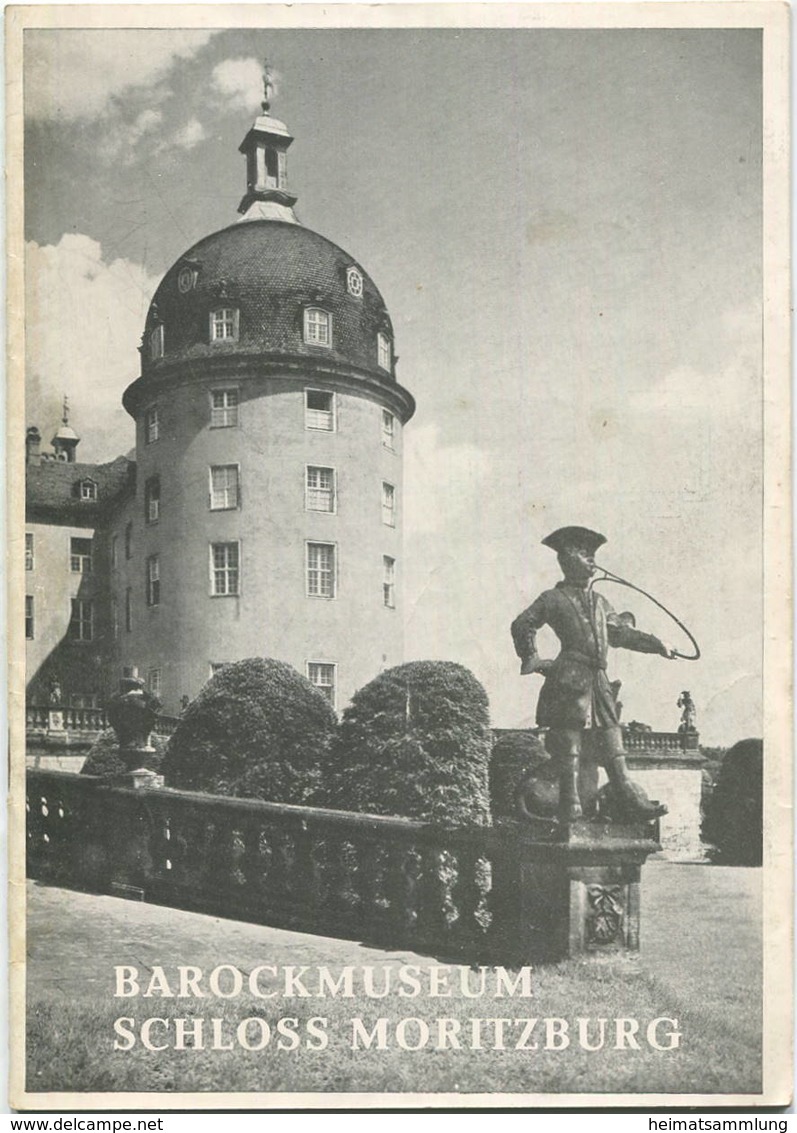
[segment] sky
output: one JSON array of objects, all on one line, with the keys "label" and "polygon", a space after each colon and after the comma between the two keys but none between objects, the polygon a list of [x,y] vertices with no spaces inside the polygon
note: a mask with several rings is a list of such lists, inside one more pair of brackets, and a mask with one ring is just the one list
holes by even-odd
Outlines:
[{"label": "sky", "polygon": [[[194,241],[235,221],[246,178],[238,148],[262,99],[261,60],[267,56],[275,73],[272,111],[295,135],[288,170],[300,220],[355,255],[380,287],[395,326],[398,380],[416,396],[417,412],[405,433],[405,657],[453,659],[470,668],[488,689],[495,726],[532,725],[540,678],[520,676],[509,633],[511,619],[559,577],[555,557],[539,541],[559,525],[595,527],[609,538],[598,560],[656,596],[690,627],[703,651],[696,664],[613,651],[610,676],[623,679],[624,717],[674,731],[680,690],[691,689],[704,743],[726,744],[761,732],[762,305],[761,250],[761,40],[756,29],[231,29],[227,30],[29,30],[25,32],[27,418],[50,441],[67,392],[83,460],[108,460],[134,446],[132,421],[121,408],[121,393],[135,379],[145,310],[162,274]],[[620,609],[633,609],[639,625],[688,652],[681,632],[647,601],[609,584],[598,588]]]}]

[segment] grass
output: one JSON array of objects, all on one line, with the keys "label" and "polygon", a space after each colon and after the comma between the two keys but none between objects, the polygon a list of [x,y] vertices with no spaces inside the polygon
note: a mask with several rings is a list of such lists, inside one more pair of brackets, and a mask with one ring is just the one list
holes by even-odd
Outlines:
[{"label": "grass", "polygon": [[[640,968],[639,959],[619,957],[611,962],[568,962],[534,970],[532,999],[464,999],[457,994],[447,999],[405,999],[393,993],[385,999],[261,1000],[244,995],[232,1000],[109,1000],[107,996],[73,1002],[56,993],[34,995],[29,1002],[27,1088],[31,1091],[214,1091],[544,1093],[548,1092],[665,1093],[754,1093],[760,1091],[760,1056],[754,1026],[739,1030],[738,1002],[702,996],[686,1002]],[[575,1037],[577,1016],[613,1019],[628,1016],[640,1020],[641,1050],[605,1048],[591,1053],[573,1043],[565,1050],[515,1050],[508,1040],[506,1049],[402,1050],[392,1041],[386,1050],[352,1050],[350,1018],[361,1015],[369,1029],[381,1015],[395,1023],[409,1015],[431,1021],[440,1015],[460,1020],[498,1015],[565,1018]],[[115,1017],[134,1015],[139,1025],[146,1016],[222,1018],[226,1037],[247,1016],[265,1017],[272,1026],[280,1015],[298,1017],[301,1026],[309,1016],[326,1016],[327,1049],[276,1050],[273,1038],[265,1050],[146,1050],[139,1041],[130,1051],[113,1050]],[[643,1039],[647,1021],[666,1015],[678,1019],[682,1044],[675,1050],[652,1050]],[[156,1043],[165,1041],[160,1023],[151,1036]],[[406,1031],[410,1042],[419,1031],[414,1023]],[[493,1034],[492,1027],[483,1027],[485,1037]]]}]

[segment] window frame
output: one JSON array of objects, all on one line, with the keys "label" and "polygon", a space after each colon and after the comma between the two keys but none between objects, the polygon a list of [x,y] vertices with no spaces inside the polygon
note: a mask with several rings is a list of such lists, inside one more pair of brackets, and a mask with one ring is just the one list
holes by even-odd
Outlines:
[{"label": "window frame", "polygon": [[[333,466],[305,464],[305,511],[323,514],[337,514],[337,487],[336,468]],[[331,485],[329,489],[329,500],[330,506],[326,508],[312,507],[310,503],[310,493],[325,491],[325,488],[311,487],[309,480],[311,471],[331,473]]]},{"label": "window frame", "polygon": [[392,372],[393,362],[393,348],[391,338],[384,331],[378,331],[377,336],[377,363],[379,367],[389,373]]},{"label": "window frame", "polygon": [[[305,541],[305,592],[307,597],[327,601],[333,601],[337,599],[338,593],[338,566],[337,543],[323,540],[309,539]],[[321,547],[329,549],[331,553],[331,569],[327,572],[330,579],[330,594],[321,593],[321,569],[317,566],[311,567],[310,557],[312,548],[321,548]],[[311,587],[311,570],[318,572],[319,592],[314,592]]]},{"label": "window frame", "polygon": [[[214,343],[230,343],[239,341],[240,315],[240,307],[228,305],[222,305],[211,309],[208,314],[209,320],[208,326],[209,342]],[[231,334],[217,334],[217,329],[222,326],[226,327],[230,323],[232,330]],[[225,316],[231,314],[231,318]]]},{"label": "window frame", "polygon": [[127,586],[125,592],[125,632],[128,633],[132,632],[133,626],[133,590],[132,586]]},{"label": "window frame", "polygon": [[396,609],[396,558],[388,555],[383,555],[383,603],[385,608],[392,609]]},{"label": "window frame", "polygon": [[149,333],[148,341],[149,351],[149,356],[151,363],[165,356],[165,332],[163,323],[157,323]]},{"label": "window frame", "polygon": [[160,606],[161,598],[160,553],[148,555],[145,561],[145,586],[146,604],[148,608],[156,608]]},{"label": "window frame", "polygon": [[98,497],[98,487],[97,482],[90,478],[83,478],[79,484],[79,493],[81,502],[96,502]]},{"label": "window frame", "polygon": [[35,599],[34,595],[25,594],[25,636],[26,640],[35,640]]},{"label": "window frame", "polygon": [[[94,573],[94,539],[74,536],[70,536],[70,573],[76,573],[84,575],[90,575]],[[89,545],[89,551],[81,550],[75,551],[74,546],[76,543]]]},{"label": "window frame", "polygon": [[35,568],[35,546],[34,533],[30,532],[25,532],[25,571],[33,571]]},{"label": "window frame", "polygon": [[162,670],[159,666],[147,670],[146,686],[148,691],[160,700],[162,688]]},{"label": "window frame", "polygon": [[[242,556],[240,540],[221,540],[209,543],[209,595],[214,598],[241,597]],[[222,567],[217,567],[215,561],[215,547],[227,547],[236,547],[237,561],[233,568],[226,562]],[[235,573],[235,589],[216,590],[216,577],[217,571],[224,571],[226,579],[234,569]]]},{"label": "window frame", "polygon": [[[209,427],[213,429],[228,428],[235,428],[239,426],[240,390],[239,386],[218,386],[209,390],[210,414]],[[214,421],[214,415],[217,411],[214,405],[214,397],[219,394],[226,398],[230,394],[235,394],[234,421]],[[229,413],[231,407],[224,405],[219,411],[225,415]]]},{"label": "window frame", "polygon": [[[382,487],[381,501],[382,513],[382,524],[394,528],[397,526],[397,495],[396,486],[388,481],[382,480]],[[386,499],[390,499],[390,505],[386,506]],[[385,493],[388,488],[389,492]]]},{"label": "window frame", "polygon": [[[94,640],[94,603],[93,599],[74,597],[71,600],[71,613],[68,631],[68,638],[73,641],[90,642]],[[78,632],[72,632],[76,625]]]},{"label": "window frame", "polygon": [[[392,452],[396,452],[396,426],[397,420],[396,415],[389,410],[381,408],[381,442],[383,447]],[[386,428],[386,419],[391,423],[389,429]]]},{"label": "window frame", "polygon": [[[322,307],[313,305],[303,308],[303,340],[305,344],[326,349],[331,349],[333,344],[333,317],[330,311]],[[317,336],[317,329],[320,325],[325,327],[326,339],[323,340]],[[317,316],[323,316],[325,321],[321,320]]]},{"label": "window frame", "polygon": [[[315,660],[306,660],[306,678],[313,687],[326,696],[333,710],[337,710],[338,674],[338,664],[335,662]],[[332,681],[331,685],[324,685],[312,680],[312,667],[327,669],[331,669]],[[327,688],[331,688],[331,696],[329,696],[323,691]]]},{"label": "window frame", "polygon": [[[210,511],[228,511],[241,509],[241,475],[239,462],[220,465],[209,465],[209,487],[208,502]],[[235,503],[218,504],[214,503],[214,490],[213,475],[214,471],[235,469]],[[229,494],[229,486],[225,490]]]},{"label": "window frame", "polygon": [[124,537],[125,547],[125,561],[130,561],[133,554],[133,523],[131,521],[126,524]]},{"label": "window frame", "polygon": [[160,515],[161,493],[161,484],[160,475],[157,474],[146,478],[144,488],[144,498],[145,506],[144,510],[145,522],[148,525],[153,525],[159,522]]},{"label": "window frame", "polygon": [[[321,389],[314,387],[304,387],[304,419],[305,429],[317,432],[337,432],[337,404],[336,391]],[[308,396],[312,394],[319,394],[330,398],[330,409],[326,410],[311,408],[308,404]],[[311,424],[309,414],[328,414],[329,425]]]},{"label": "window frame", "polygon": [[156,404],[146,408],[144,415],[144,440],[146,445],[154,444],[159,441],[159,431],[160,427],[159,406]]}]

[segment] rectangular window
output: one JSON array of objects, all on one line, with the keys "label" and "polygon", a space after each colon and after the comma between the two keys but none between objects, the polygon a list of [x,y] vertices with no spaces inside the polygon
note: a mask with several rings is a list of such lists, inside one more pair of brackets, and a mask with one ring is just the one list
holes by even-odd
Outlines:
[{"label": "rectangular window", "polygon": [[26,571],[32,571],[34,568],[34,535],[31,533],[26,533],[25,538],[25,567]]},{"label": "rectangular window", "polygon": [[111,596],[111,626],[112,636],[115,641],[119,636],[119,615],[118,600],[115,596]]},{"label": "rectangular window", "polygon": [[334,393],[308,389],[305,393],[306,410],[305,415],[305,428],[329,431],[333,431],[335,427],[334,402]]},{"label": "rectangular window", "polygon": [[97,501],[97,483],[89,478],[80,482],[80,497],[83,502]]},{"label": "rectangular window", "polygon": [[70,550],[71,572],[87,574],[92,572],[92,547],[93,543],[92,539],[78,538],[73,537],[70,541]]},{"label": "rectangular window", "polygon": [[388,556],[383,556],[383,599],[385,607],[395,608],[395,559]]},{"label": "rectangular window", "polygon": [[164,328],[164,324],[158,324],[150,333],[149,341],[150,349],[150,360],[155,360],[163,357],[165,341]]},{"label": "rectangular window", "polygon": [[382,520],[384,524],[395,527],[395,490],[394,486],[386,482],[382,482]]},{"label": "rectangular window", "polygon": [[238,309],[225,307],[212,311],[210,315],[210,337],[212,341],[219,341],[223,340],[232,341],[236,340],[238,336]]},{"label": "rectangular window", "polygon": [[147,410],[145,414],[145,441],[147,445],[156,442],[159,438],[159,415],[158,408],[155,406]]},{"label": "rectangular window", "polygon": [[125,628],[126,632],[131,632],[133,619],[132,616],[132,588],[127,586],[125,596]]},{"label": "rectangular window", "polygon": [[238,416],[239,394],[238,389],[222,389],[211,391],[211,428],[233,427],[238,425]]},{"label": "rectangular window", "polygon": [[240,567],[239,545],[236,541],[229,543],[216,543],[211,545],[211,595],[216,596],[239,595]]},{"label": "rectangular window", "polygon": [[335,548],[334,544],[318,543],[307,543],[307,592],[308,596],[327,598],[335,598]]},{"label": "rectangular window", "polygon": [[132,523],[127,523],[125,530],[125,559],[130,561],[132,554]]},{"label": "rectangular window", "polygon": [[389,337],[380,331],[378,337],[378,363],[380,367],[389,371],[391,370],[392,359],[391,354],[391,345]]},{"label": "rectangular window", "polygon": [[383,446],[391,450],[394,448],[395,434],[395,418],[393,414],[386,410],[382,410],[382,442]]},{"label": "rectangular window", "polygon": [[147,558],[146,563],[146,599],[147,605],[151,607],[158,606],[160,602],[160,588],[159,555],[152,555]]},{"label": "rectangular window", "polygon": [[308,662],[307,667],[307,673],[308,679],[329,701],[335,708],[336,696],[336,665],[332,663]]},{"label": "rectangular window", "polygon": [[25,633],[26,639],[33,640],[35,632],[34,617],[34,597],[31,595],[25,595]]},{"label": "rectangular window", "polygon": [[237,465],[228,465],[224,466],[211,466],[210,471],[210,510],[220,510],[237,508],[239,504],[239,470]]},{"label": "rectangular window", "polygon": [[306,509],[315,511],[328,512],[335,512],[335,473],[334,468],[310,466],[306,467]]},{"label": "rectangular window", "polygon": [[118,566],[118,537],[115,533],[111,538],[110,551],[110,558],[111,568],[115,570]]},{"label": "rectangular window", "polygon": [[69,628],[69,635],[72,639],[84,641],[92,641],[94,634],[94,609],[92,600],[73,598],[71,602],[71,618]]},{"label": "rectangular window", "polygon": [[318,308],[307,308],[304,313],[304,341],[314,345],[331,346],[331,316],[328,312]]},{"label": "rectangular window", "polygon": [[161,692],[161,670],[157,668],[148,669],[147,680],[148,691],[154,696],[160,698]]},{"label": "rectangular window", "polygon": [[154,476],[147,479],[145,483],[145,519],[146,523],[150,524],[158,522],[160,513],[160,480],[159,476]]}]

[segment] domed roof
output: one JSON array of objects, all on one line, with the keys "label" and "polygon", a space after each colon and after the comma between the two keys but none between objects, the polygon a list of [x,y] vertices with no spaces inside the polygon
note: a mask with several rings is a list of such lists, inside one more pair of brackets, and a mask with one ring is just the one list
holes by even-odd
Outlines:
[{"label": "domed roof", "polygon": [[[141,374],[151,378],[176,363],[235,355],[300,356],[367,372],[370,377],[392,384],[395,380],[392,345],[392,325],[383,300],[374,283],[354,259],[330,241],[298,224],[274,220],[244,220],[200,240],[167,271],[155,294],[147,316]],[[306,341],[305,312],[315,307],[331,316],[330,345]],[[390,369],[380,365],[378,338],[380,333],[390,341]],[[213,312],[229,311],[229,329],[214,335]],[[150,337],[162,325],[162,346],[151,352]]]}]

